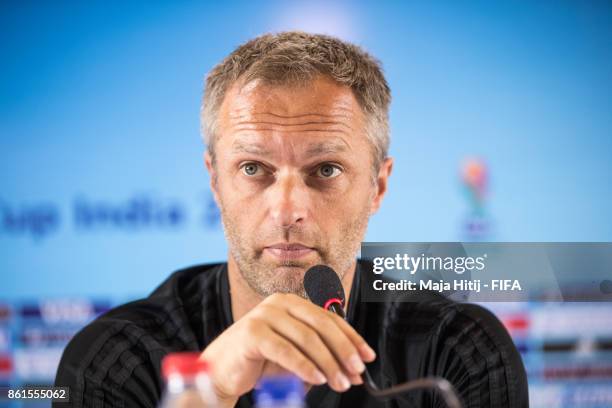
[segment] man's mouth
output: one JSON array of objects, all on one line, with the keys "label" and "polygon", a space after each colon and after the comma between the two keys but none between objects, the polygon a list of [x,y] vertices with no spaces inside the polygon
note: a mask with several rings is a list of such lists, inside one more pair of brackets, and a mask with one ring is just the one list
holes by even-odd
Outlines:
[{"label": "man's mouth", "polygon": [[268,246],[264,247],[264,252],[265,252],[277,259],[282,261],[295,260],[303,258],[315,252],[313,248],[297,243],[281,243]]}]

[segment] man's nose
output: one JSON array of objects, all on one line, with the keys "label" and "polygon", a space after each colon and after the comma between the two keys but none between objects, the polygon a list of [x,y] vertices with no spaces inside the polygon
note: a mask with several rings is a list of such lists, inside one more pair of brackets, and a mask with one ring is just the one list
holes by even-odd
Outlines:
[{"label": "man's nose", "polygon": [[286,228],[295,225],[300,225],[304,223],[308,216],[308,187],[300,175],[286,172],[278,174],[275,182],[271,187],[268,197],[269,201],[270,215],[275,225]]}]

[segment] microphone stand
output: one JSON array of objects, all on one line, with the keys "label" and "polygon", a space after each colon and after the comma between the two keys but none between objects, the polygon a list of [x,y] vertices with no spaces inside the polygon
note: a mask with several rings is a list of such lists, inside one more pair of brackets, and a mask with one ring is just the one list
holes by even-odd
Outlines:
[{"label": "microphone stand", "polygon": [[[441,394],[446,404],[450,408],[462,408],[462,406],[455,389],[449,381],[441,377],[427,377],[414,380],[384,389],[380,389],[374,381],[366,368],[361,377],[368,393],[377,399],[386,400],[403,393],[420,389],[435,389]],[[340,302],[329,302],[326,306],[327,310],[338,315],[344,319],[347,319],[344,310]]]}]

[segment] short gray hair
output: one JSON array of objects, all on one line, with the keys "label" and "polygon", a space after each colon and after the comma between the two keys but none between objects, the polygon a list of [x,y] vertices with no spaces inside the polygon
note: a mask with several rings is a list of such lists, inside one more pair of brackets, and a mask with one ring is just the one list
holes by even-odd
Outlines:
[{"label": "short gray hair", "polygon": [[207,76],[201,112],[202,132],[209,151],[214,161],[214,150],[217,128],[217,120],[220,107],[229,88],[240,79],[246,83],[257,80],[276,85],[306,83],[319,75],[326,75],[339,84],[350,87],[366,116],[366,134],[372,144],[374,157],[374,168],[378,169],[381,163],[387,156],[390,138],[389,133],[388,114],[391,98],[390,89],[385,78],[379,61],[357,46],[330,36],[293,31],[281,33],[261,35],[241,45],[211,70]]}]

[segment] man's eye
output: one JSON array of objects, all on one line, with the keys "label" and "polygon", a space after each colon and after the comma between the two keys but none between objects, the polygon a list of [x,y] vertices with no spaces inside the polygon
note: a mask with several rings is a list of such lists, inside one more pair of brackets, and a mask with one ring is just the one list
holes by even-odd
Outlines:
[{"label": "man's eye", "polygon": [[248,176],[254,176],[258,174],[261,170],[261,166],[259,164],[255,163],[245,163],[245,164],[241,166],[241,168],[244,174]]},{"label": "man's eye", "polygon": [[333,178],[339,176],[342,172],[342,171],[338,166],[330,164],[324,164],[317,169],[316,173],[318,177],[327,178]]}]

